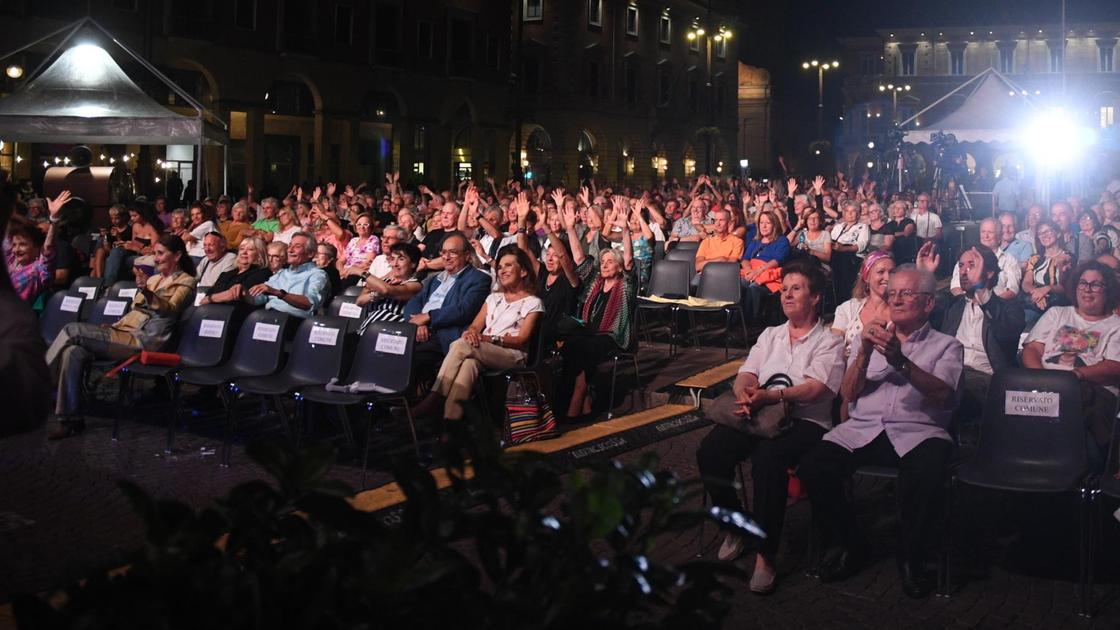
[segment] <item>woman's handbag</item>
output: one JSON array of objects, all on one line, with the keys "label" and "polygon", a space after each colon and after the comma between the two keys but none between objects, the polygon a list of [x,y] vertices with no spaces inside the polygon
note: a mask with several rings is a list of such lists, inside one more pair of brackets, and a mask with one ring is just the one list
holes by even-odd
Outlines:
[{"label": "woman's handbag", "polygon": [[[539,382],[535,374],[517,377],[510,381],[506,397],[506,406],[505,431],[507,443],[511,445],[521,444],[537,440],[550,439],[558,435],[556,419],[552,409],[540,389]],[[532,379],[532,386],[527,382]]]},{"label": "woman's handbag", "polygon": [[[704,415],[714,422],[727,426],[756,437],[771,439],[778,437],[792,426],[792,403],[786,402],[772,404],[753,410],[751,414],[744,416],[737,413],[737,405],[734,390],[723,394],[713,401],[711,409]],[[792,381],[788,375],[781,373],[773,374],[763,385],[761,389],[783,389],[792,386]]]}]

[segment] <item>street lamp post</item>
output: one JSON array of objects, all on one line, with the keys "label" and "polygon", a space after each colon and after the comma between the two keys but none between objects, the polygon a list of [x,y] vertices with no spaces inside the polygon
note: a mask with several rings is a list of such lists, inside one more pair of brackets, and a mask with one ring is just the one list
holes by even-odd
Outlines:
[{"label": "street lamp post", "polygon": [[888,84],[884,85],[880,84],[878,87],[880,92],[890,92],[892,99],[892,112],[891,119],[892,125],[898,125],[897,114],[897,101],[899,94],[910,91],[912,87],[908,84],[900,85]]},{"label": "street lamp post", "polygon": [[818,98],[817,121],[817,135],[818,139],[823,139],[823,79],[825,71],[839,67],[839,61],[825,62],[823,63],[815,59],[810,61],[802,63],[802,68],[807,70],[816,69],[818,76]]},{"label": "street lamp post", "polygon": [[712,74],[713,42],[717,44],[728,41],[732,38],[732,31],[725,26],[721,25],[712,34],[697,21],[693,25],[686,34],[686,38],[691,42],[704,37],[706,44],[706,69],[707,115],[705,139],[705,171],[709,176],[712,171],[712,135],[715,123],[714,100]]}]

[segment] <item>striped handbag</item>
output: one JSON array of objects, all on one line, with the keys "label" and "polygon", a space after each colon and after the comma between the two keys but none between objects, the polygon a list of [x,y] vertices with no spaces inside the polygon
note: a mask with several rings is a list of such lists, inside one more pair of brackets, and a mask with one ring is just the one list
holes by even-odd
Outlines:
[{"label": "striped handbag", "polygon": [[540,390],[539,383],[534,376],[532,387],[527,383],[525,378],[510,383],[506,399],[506,423],[505,430],[508,444],[513,445],[544,439],[550,439],[558,435],[557,424],[553,410]]}]

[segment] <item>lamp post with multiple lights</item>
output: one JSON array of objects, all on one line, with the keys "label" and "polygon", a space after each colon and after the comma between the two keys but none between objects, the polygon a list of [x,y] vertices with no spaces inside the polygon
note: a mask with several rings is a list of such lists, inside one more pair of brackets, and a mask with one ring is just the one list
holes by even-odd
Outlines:
[{"label": "lamp post with multiple lights", "polygon": [[806,70],[816,69],[818,76],[818,99],[817,122],[817,135],[818,139],[823,139],[823,80],[824,74],[827,70],[839,68],[839,62],[835,60],[831,62],[820,62],[819,60],[813,59],[813,60],[802,63],[802,68]]},{"label": "lamp post with multiple lights", "polygon": [[897,114],[897,102],[899,94],[910,91],[912,87],[908,84],[900,85],[888,84],[884,85],[880,84],[878,88],[880,92],[890,92],[892,99],[892,112],[891,119],[892,125],[898,125]]},{"label": "lamp post with multiple lights", "polygon": [[719,44],[730,40],[733,36],[732,32],[728,27],[721,25],[714,29],[708,29],[701,25],[700,21],[696,21],[686,33],[686,37],[690,43],[704,37],[706,42],[706,80],[707,102],[707,131],[705,135],[706,151],[705,162],[705,172],[710,175],[712,171],[712,136],[715,124],[714,100],[712,76],[713,44]]}]

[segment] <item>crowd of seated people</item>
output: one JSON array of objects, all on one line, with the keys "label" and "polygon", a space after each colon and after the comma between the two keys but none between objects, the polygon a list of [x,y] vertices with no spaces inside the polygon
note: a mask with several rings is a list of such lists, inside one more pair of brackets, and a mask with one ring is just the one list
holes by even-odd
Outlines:
[{"label": "crowd of seated people", "polygon": [[[411,322],[416,328],[413,381],[433,385],[417,415],[457,421],[481,371],[526,365],[538,336],[560,356],[560,377],[552,394],[558,417],[579,420],[593,413],[595,370],[612,355],[635,347],[636,305],[658,258],[676,248],[694,248],[697,278],[714,262],[739,264],[742,310],[756,337],[723,411],[729,422],[713,428],[698,452],[700,467],[711,480],[732,479],[737,461],[752,460],[753,511],[772,535],[759,550],[751,590],[767,594],[776,586],[776,553],[785,505],[785,471],[796,467],[834,542],[821,567],[824,579],[842,579],[858,569],[868,550],[841,485],[857,466],[873,463],[900,468],[901,573],[907,593],[923,597],[931,588],[923,567],[951,449],[950,418],[980,422],[992,375],[1007,366],[1068,370],[1082,383],[1087,445],[1095,466],[1103,466],[1120,387],[1120,215],[1115,192],[1043,206],[1025,201],[979,222],[978,241],[957,249],[931,194],[882,193],[870,178],[858,184],[840,174],[778,184],[702,176],[686,183],[669,179],[649,188],[589,184],[577,189],[464,181],[453,190],[409,189],[394,175],[377,187],[327,185],[258,200],[252,195],[191,202],[185,210],[141,202],[114,206],[89,255],[89,272],[107,287],[124,279],[138,288],[129,312],[112,326],[66,325],[45,353],[51,371],[58,438],[82,430],[81,373],[95,359],[122,359],[142,349],[163,350],[181,313],[192,304],[235,304],[239,320],[256,308],[275,309],[300,320],[320,313],[345,291],[363,311],[359,334],[376,321]],[[65,196],[32,204],[41,222],[17,212],[4,243],[8,275],[19,299],[32,305],[74,276],[57,274],[62,247],[55,218]],[[795,420],[776,437],[734,431],[735,420],[776,402],[788,405]],[[717,505],[739,508],[738,497],[716,482],[706,487]],[[775,298],[785,322],[767,329],[762,304]],[[729,537],[719,551],[725,560],[740,553],[743,542]],[[767,389],[765,383],[779,372],[793,381],[785,390]]]}]

